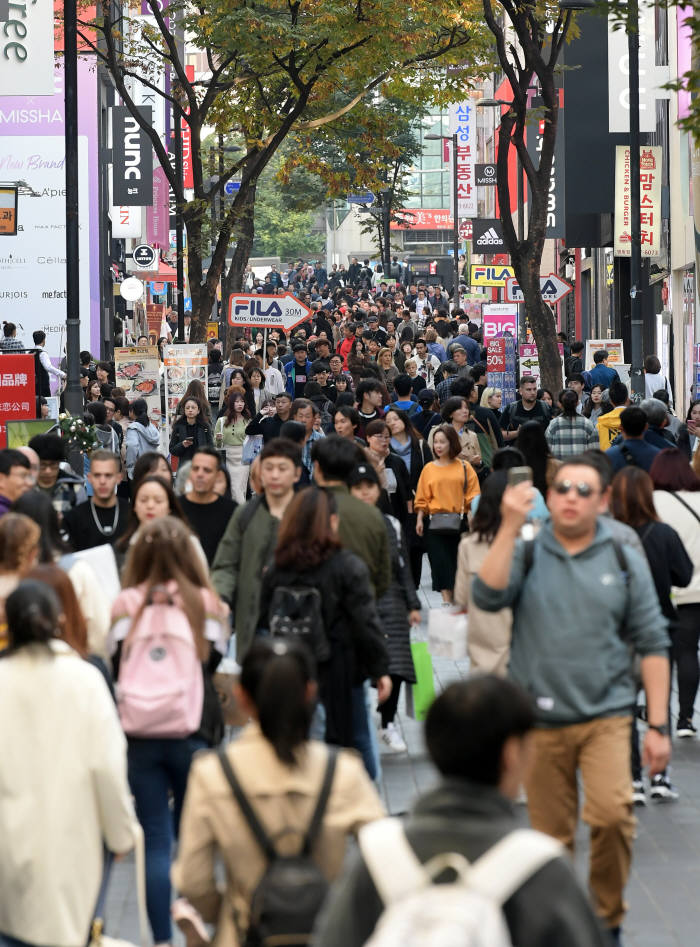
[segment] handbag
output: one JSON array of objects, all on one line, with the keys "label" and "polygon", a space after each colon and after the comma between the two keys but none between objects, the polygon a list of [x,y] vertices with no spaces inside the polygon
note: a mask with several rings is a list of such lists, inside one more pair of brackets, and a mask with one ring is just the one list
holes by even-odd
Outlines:
[{"label": "handbag", "polygon": [[243,443],[241,461],[242,465],[251,465],[262,449],[263,445],[263,435],[247,435]]},{"label": "handbag", "polygon": [[465,463],[461,461],[463,469],[464,480],[462,496],[462,508],[460,513],[452,512],[440,512],[431,514],[429,526],[430,532],[434,534],[454,535],[460,533],[462,529],[463,520],[465,509],[465,496],[467,488],[467,469]]},{"label": "handbag", "polygon": [[428,610],[428,643],[431,656],[445,658],[454,661],[464,660],[467,656],[467,639],[468,621],[467,614],[463,612],[456,612],[441,608]]},{"label": "handbag", "polygon": [[146,899],[145,848],[143,830],[139,823],[135,823],[133,828],[134,834],[134,847],[136,878],[136,889],[140,945],[135,945],[129,941],[103,935],[104,925],[104,912],[111,862],[106,866],[100,890],[94,919],[91,926],[90,936],[88,947],[147,947],[151,942],[147,918]]},{"label": "handbag", "polygon": [[423,641],[411,642],[411,651],[416,679],[416,683],[406,688],[406,709],[409,716],[418,721],[424,720],[435,697],[435,691],[432,660],[427,642]]}]

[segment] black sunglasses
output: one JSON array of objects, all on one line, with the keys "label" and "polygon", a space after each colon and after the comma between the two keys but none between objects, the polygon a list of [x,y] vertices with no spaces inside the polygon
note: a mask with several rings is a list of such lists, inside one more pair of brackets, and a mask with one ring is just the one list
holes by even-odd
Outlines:
[{"label": "black sunglasses", "polygon": [[574,483],[573,481],[567,479],[554,483],[553,488],[555,492],[561,495],[568,494],[572,489],[576,489],[578,495],[582,498],[588,498],[594,493],[594,489],[590,484],[583,482]]}]

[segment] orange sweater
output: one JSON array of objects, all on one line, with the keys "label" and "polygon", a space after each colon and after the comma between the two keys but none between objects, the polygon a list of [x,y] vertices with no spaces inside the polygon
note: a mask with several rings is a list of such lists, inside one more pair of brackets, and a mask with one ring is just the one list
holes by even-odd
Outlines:
[{"label": "orange sweater", "polygon": [[[439,466],[434,462],[427,463],[420,474],[414,501],[414,509],[429,514],[440,512],[461,512],[464,498],[464,508],[465,512],[469,509],[472,499],[481,492],[477,475],[470,463],[455,459],[447,466]],[[464,475],[463,464],[467,473],[467,489],[464,493]]]}]

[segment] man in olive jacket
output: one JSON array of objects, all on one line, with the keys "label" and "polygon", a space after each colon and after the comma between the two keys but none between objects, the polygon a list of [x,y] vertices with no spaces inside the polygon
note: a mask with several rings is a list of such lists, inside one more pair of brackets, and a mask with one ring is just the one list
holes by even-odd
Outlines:
[{"label": "man in olive jacket", "polygon": [[260,454],[260,473],[264,494],[237,508],[219,544],[212,568],[211,576],[215,591],[232,607],[236,640],[236,658],[241,663],[254,638],[258,619],[263,568],[274,550],[279,522],[294,494],[294,486],[301,476],[301,449],[287,438],[274,438],[265,445]]},{"label": "man in olive jacket", "polygon": [[344,547],[358,555],[367,564],[375,597],[380,598],[389,588],[391,577],[390,553],[385,523],[379,510],[358,500],[350,494],[347,481],[354,468],[365,461],[364,455],[351,440],[332,434],[318,441],[312,446],[311,456],[314,466],[314,480],[318,486],[327,488],[334,494],[338,508],[339,522],[339,537]]}]

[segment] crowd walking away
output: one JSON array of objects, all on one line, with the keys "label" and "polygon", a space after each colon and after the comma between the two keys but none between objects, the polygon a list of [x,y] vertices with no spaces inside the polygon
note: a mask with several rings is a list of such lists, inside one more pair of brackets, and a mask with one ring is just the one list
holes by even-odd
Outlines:
[{"label": "crowd walking away", "polygon": [[[700,622],[700,404],[686,406],[654,355],[645,362],[646,398],[633,398],[604,349],[585,363],[583,342],[567,339],[561,388],[548,392],[526,373],[499,388],[487,370],[483,331],[440,287],[414,281],[403,263],[382,274],[355,260],[348,269],[294,264],[248,279],[250,291],[294,292],[312,314],[290,332],[230,328],[225,347],[211,339],[205,367],[177,378],[162,405],[145,385],[116,388],[115,364],[80,353],[85,404],[78,438],[65,419],[0,452],[0,758],[0,945],[7,947],[97,947],[125,936],[114,904],[124,889],[135,890],[143,944],[227,947],[410,947],[429,944],[603,947],[629,942],[626,891],[644,807],[664,802],[663,821],[694,791],[673,772],[672,743],[695,740]],[[37,356],[38,419],[62,370]],[[590,831],[586,888],[571,865],[581,819]],[[16,351],[16,327],[6,328],[0,358]]]}]

